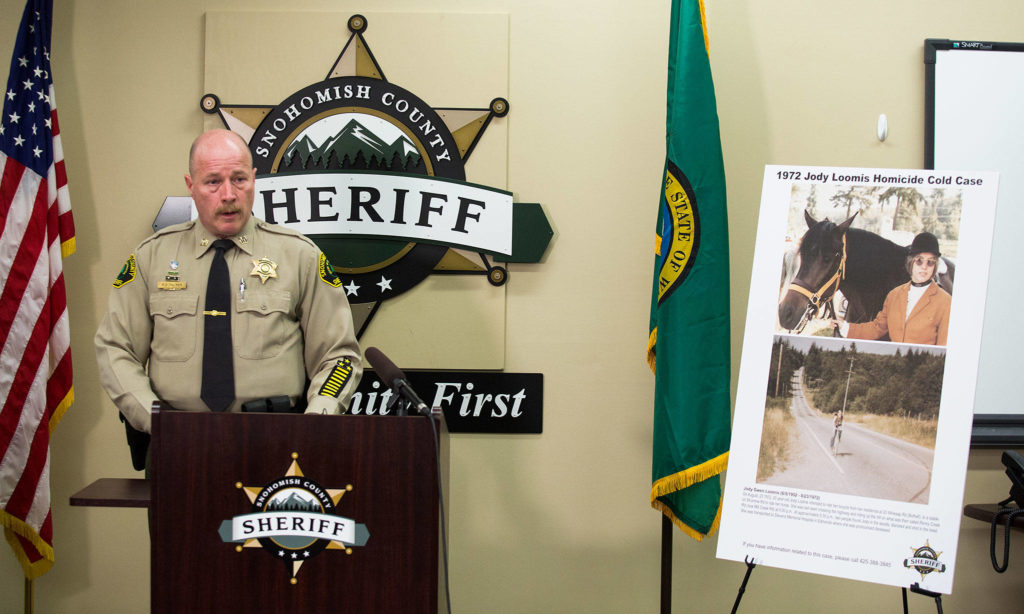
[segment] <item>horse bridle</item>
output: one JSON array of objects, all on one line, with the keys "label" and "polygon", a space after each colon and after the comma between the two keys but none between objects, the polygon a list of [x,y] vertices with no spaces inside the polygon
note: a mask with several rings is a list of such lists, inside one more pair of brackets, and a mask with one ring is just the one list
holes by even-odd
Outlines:
[{"label": "horse bridle", "polygon": [[[830,302],[838,289],[840,284],[845,277],[845,270],[847,257],[846,244],[846,237],[845,232],[842,237],[842,250],[839,265],[836,271],[817,291],[812,293],[809,289],[796,284],[796,279],[790,283],[788,290],[792,290],[806,297],[809,302],[797,326],[792,330],[799,334],[812,318],[816,316],[823,302],[828,313],[834,318],[834,310]],[[824,296],[827,291],[828,295]]]}]

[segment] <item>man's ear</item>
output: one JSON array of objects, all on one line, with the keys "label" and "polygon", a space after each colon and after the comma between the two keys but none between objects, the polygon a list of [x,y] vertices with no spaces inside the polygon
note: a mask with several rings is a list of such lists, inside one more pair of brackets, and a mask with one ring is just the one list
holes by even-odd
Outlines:
[{"label": "man's ear", "polygon": [[184,176],[185,183],[191,195],[192,187],[192,180],[189,174],[186,173]]}]

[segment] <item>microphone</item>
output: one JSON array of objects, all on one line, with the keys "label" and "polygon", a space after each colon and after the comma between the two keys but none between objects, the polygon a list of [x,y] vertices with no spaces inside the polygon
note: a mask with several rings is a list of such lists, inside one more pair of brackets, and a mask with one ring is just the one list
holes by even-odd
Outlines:
[{"label": "microphone", "polygon": [[365,351],[365,356],[380,378],[405,400],[409,405],[413,407],[415,412],[430,418],[431,414],[430,409],[416,393],[409,384],[404,373],[376,347],[368,347]]}]

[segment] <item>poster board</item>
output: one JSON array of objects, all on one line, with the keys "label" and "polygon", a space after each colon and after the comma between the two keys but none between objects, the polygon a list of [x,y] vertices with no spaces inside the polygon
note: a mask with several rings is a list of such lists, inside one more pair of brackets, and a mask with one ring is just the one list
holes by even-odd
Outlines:
[{"label": "poster board", "polygon": [[[752,556],[759,564],[904,587],[918,582],[922,588],[947,594],[951,591],[969,446],[976,375],[998,177],[995,173],[767,166],[765,173],[718,550],[718,557],[740,561]],[[866,241],[886,241],[899,259],[893,266],[906,267],[907,247],[923,229],[935,234],[954,277],[948,312],[948,334],[914,342],[833,337],[830,322],[816,318],[796,332],[784,311],[792,279],[807,276],[801,266],[811,261],[810,240],[803,236],[811,222],[833,221],[826,235],[852,216],[842,247],[846,281],[865,275],[865,257],[886,251],[876,242],[863,249]],[[833,302],[838,316],[853,321],[858,294],[846,283]],[[872,260],[868,278],[881,278],[884,264]],[[837,448],[831,445],[839,412],[843,417]],[[823,249],[816,253],[839,260],[841,253]]]}]

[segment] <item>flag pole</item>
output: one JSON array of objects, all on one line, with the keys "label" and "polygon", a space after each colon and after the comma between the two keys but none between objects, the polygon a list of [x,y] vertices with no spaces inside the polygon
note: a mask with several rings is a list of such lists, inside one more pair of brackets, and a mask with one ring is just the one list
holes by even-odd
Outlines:
[{"label": "flag pole", "polygon": [[662,514],[661,547],[661,614],[671,614],[672,572],[672,544],[673,526],[671,521],[666,515]]},{"label": "flag pole", "polygon": [[25,614],[33,614],[34,609],[33,598],[33,580],[26,578],[25,581],[25,593],[24,597],[25,605]]}]

